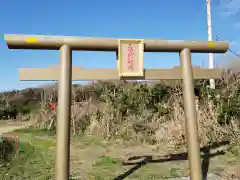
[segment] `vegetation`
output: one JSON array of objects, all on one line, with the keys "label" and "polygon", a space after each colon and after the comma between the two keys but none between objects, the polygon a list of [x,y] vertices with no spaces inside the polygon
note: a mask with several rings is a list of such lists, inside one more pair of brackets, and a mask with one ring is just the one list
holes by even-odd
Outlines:
[{"label": "vegetation", "polygon": [[[71,125],[72,135],[78,135],[89,134],[101,136],[108,139],[120,139],[134,142],[154,144],[155,145],[164,143],[170,147],[179,148],[184,148],[186,144],[184,110],[182,92],[182,88],[180,83],[162,84],[151,84],[132,82],[122,82],[118,83],[110,82],[97,82],[99,83],[88,85],[73,85],[72,121]],[[227,84],[222,80],[217,84],[220,84],[216,90],[208,89],[205,81],[196,81],[196,94],[198,95],[199,103],[198,117],[201,145],[204,146],[210,143],[224,140],[228,140],[234,145],[239,146],[239,134],[240,98],[239,94],[240,86],[238,80]],[[36,127],[47,128],[55,132],[55,125],[56,113],[49,108],[49,103],[56,102],[57,96],[56,88],[44,94],[44,101],[42,101],[38,116],[33,117],[37,120]]]},{"label": "vegetation", "polygon": [[[38,179],[39,177],[43,179],[49,179],[53,176],[54,168],[51,163],[55,162],[54,161],[53,157],[54,151],[47,148],[51,148],[49,147],[55,146],[55,142],[47,139],[41,139],[35,137],[48,133],[40,130],[32,130],[28,129],[26,130],[20,130],[13,132],[17,135],[24,134],[21,136],[19,136],[21,139],[19,146],[19,155],[15,156],[17,154],[12,151],[13,153],[8,157],[12,157],[7,161],[2,161],[0,168],[1,179],[8,180],[29,179]],[[15,143],[12,143],[10,147],[15,150]],[[32,138],[27,138],[28,133],[32,133]]]},{"label": "vegetation", "polygon": [[[94,151],[88,148],[99,149],[93,152],[97,154],[103,150],[109,152],[128,149],[130,144],[136,146],[141,146],[146,145],[157,151],[172,152],[177,151],[186,152],[186,143],[184,109],[182,87],[180,81],[145,83],[120,81],[122,82],[98,82],[94,84],[82,85],[73,85],[72,92],[72,108],[71,129],[72,137],[75,138],[74,145],[81,152],[85,149],[90,152]],[[240,145],[240,82],[238,77],[232,75],[217,82],[217,88],[213,90],[207,87],[207,80],[195,81],[196,86],[195,90],[196,98],[198,101],[198,115],[199,134],[201,147],[206,147],[226,141],[229,142],[228,151],[237,156]],[[57,83],[53,87],[46,89],[30,89],[21,91],[7,92],[0,95],[1,102],[0,115],[2,119],[9,119],[14,117],[33,122],[33,126],[35,135],[25,135],[29,132],[24,132],[22,139],[27,139],[27,141],[22,143],[26,149],[32,149],[24,152],[17,158],[20,164],[36,164],[37,167],[42,166],[40,159],[36,160],[35,156],[43,156],[43,154],[47,157],[46,161],[50,163],[49,167],[46,166],[49,171],[46,178],[52,177],[54,172],[51,167],[54,160],[54,153],[50,147],[40,147],[35,142],[41,143],[39,137],[46,138],[44,135],[51,133],[54,140],[54,134],[56,130],[56,113],[50,107],[50,103],[57,103]],[[112,173],[123,169],[119,168],[121,160],[119,156],[111,156],[108,154],[104,153],[97,156],[94,163],[90,165],[93,171],[89,171],[87,179],[91,179],[90,176],[97,178],[109,177],[113,178],[118,175]],[[85,145],[84,138],[89,135],[105,139],[108,142],[121,142],[122,146],[116,146],[106,149],[105,145],[100,145],[105,141],[88,141]],[[181,176],[188,174],[186,171],[173,165],[171,168],[171,172],[162,166],[164,177]],[[31,176],[37,176],[40,172],[27,174],[18,169],[18,172],[26,179]],[[100,169],[112,169],[112,171],[106,171],[104,176],[99,176]],[[75,166],[81,166],[81,159],[76,163],[74,159]],[[152,173],[148,177],[160,177],[159,175]],[[13,167],[11,166],[3,166],[8,169],[8,174]],[[11,175],[12,180],[20,174]],[[78,172],[83,171],[76,168],[72,171]],[[81,145],[79,145],[79,138],[81,138]],[[36,134],[40,129],[42,133]],[[188,166],[181,164],[182,168]],[[10,163],[16,168],[15,163]]]},{"label": "vegetation", "polygon": [[[99,135],[109,139],[120,139],[134,142],[154,144],[166,144],[176,148],[184,148],[186,144],[184,111],[181,82],[177,81],[173,83],[149,83],[129,82],[124,81],[120,82],[98,82],[94,84],[82,85],[73,85],[72,110],[72,116],[71,131],[73,135],[82,135],[86,134]],[[239,138],[240,126],[240,81],[233,76],[232,81],[228,76],[228,81],[224,79],[218,82],[218,88],[214,90],[208,88],[205,80],[195,82],[196,86],[195,92],[198,99],[198,115],[199,129],[201,145],[204,146],[212,142],[228,140],[235,145],[240,146]],[[19,115],[35,121],[35,127],[43,129],[47,129],[54,132],[55,130],[56,113],[50,107],[50,103],[57,103],[57,84],[50,88],[43,90],[36,89],[24,90],[25,94],[21,92],[8,93],[3,96],[1,103],[3,107],[1,113],[2,117],[9,118]],[[25,102],[21,107],[20,102]]]},{"label": "vegetation", "polygon": [[[70,179],[88,180],[111,179],[126,179],[133,180],[144,179],[149,180],[162,179],[176,177],[188,176],[189,174],[186,152],[172,153],[164,151],[163,147],[157,150],[152,150],[150,146],[129,144],[126,142],[106,140],[102,137],[90,136],[76,136],[71,139],[70,160],[71,166]],[[54,167],[55,155],[55,140],[54,133],[49,133],[48,131],[29,128],[14,131],[9,134],[13,136],[17,136],[20,140],[20,154],[0,167],[0,175],[3,180],[15,180],[24,179],[28,180],[35,179],[44,180],[49,179],[55,179],[55,171]],[[240,161],[239,150],[226,151],[227,147],[223,147],[225,143],[219,144],[211,147],[211,161],[208,172],[213,172],[222,176],[229,175],[226,177],[239,177],[233,173],[238,173]],[[203,162],[204,166],[208,167],[209,157],[203,153]],[[223,153],[218,150],[220,149],[226,152],[223,157]],[[129,159],[131,156],[133,160]]]}]

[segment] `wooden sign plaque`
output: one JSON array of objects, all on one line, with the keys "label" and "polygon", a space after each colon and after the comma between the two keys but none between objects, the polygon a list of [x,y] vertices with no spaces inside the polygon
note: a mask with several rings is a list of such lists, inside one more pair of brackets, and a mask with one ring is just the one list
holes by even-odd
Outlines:
[{"label": "wooden sign plaque", "polygon": [[144,75],[144,40],[138,39],[119,39],[118,48],[118,66],[119,76],[122,77],[143,77]]}]

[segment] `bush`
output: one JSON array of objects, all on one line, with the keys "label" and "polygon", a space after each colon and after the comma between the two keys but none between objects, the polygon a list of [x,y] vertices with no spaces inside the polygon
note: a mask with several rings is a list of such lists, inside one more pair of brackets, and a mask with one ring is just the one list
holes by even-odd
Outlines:
[{"label": "bush", "polygon": [[7,106],[9,107],[4,107],[0,109],[0,119],[5,119],[3,120],[12,119],[16,119],[16,118],[18,114],[18,110],[16,106]]},{"label": "bush", "polygon": [[31,108],[27,106],[22,106],[24,107],[19,107],[19,113],[21,113],[21,115],[25,115],[30,113],[31,112]]},{"label": "bush", "polygon": [[6,163],[11,160],[14,154],[16,154],[15,150],[16,146],[15,148],[15,142],[13,141],[9,141],[7,137],[1,137],[0,140],[0,162],[3,166],[4,163]]},{"label": "bush", "polygon": [[[73,85],[73,99],[72,124],[73,134],[83,135],[85,133],[95,134],[110,138],[119,138],[127,140],[145,142],[153,144],[167,143],[175,147],[182,147],[186,145],[185,124],[182,87],[180,83],[172,84],[157,84],[131,83],[122,81],[121,83],[102,82],[92,85]],[[209,142],[228,139],[233,143],[238,143],[240,129],[239,125],[240,113],[240,84],[237,80],[230,85],[222,84],[214,90],[207,87],[208,80],[196,81],[195,95],[199,97],[199,108],[198,112],[199,132],[201,145],[207,145]],[[39,112],[38,126],[43,127],[39,124],[43,124],[47,129],[52,122],[51,129],[55,131],[55,124],[56,114],[48,108],[46,108],[49,103],[57,99],[56,88],[52,93],[46,92],[42,103],[42,107]],[[97,107],[94,111],[90,110],[92,105]],[[94,99],[83,105],[91,97]]]}]

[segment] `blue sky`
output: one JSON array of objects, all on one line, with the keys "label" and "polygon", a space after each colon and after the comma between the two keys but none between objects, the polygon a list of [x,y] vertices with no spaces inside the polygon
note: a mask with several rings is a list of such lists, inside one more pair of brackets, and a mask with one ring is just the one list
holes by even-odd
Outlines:
[{"label": "blue sky", "polygon": [[[119,1],[107,0],[103,0],[99,1],[95,0],[43,0],[39,1],[21,0],[1,0],[0,21],[0,91],[15,89],[20,89],[37,86],[49,82],[20,82],[18,78],[18,68],[45,67],[58,64],[58,51],[28,50],[9,50],[6,45],[3,38],[3,34],[23,34],[85,36],[96,37],[114,37],[137,38],[165,39],[174,40],[207,40],[206,9],[205,0],[184,0],[180,1],[172,0],[148,0],[123,0]],[[213,36],[218,36],[223,40],[227,40],[235,42],[232,48],[237,51],[237,33],[239,30],[234,25],[234,18],[227,18],[222,16],[219,2],[213,0],[212,9]],[[73,65],[78,65],[87,68],[116,68],[115,53],[101,52],[79,52],[73,51]],[[179,65],[178,53],[145,53],[145,68],[169,68]],[[195,54],[192,56],[194,65],[207,66],[207,54]]]}]

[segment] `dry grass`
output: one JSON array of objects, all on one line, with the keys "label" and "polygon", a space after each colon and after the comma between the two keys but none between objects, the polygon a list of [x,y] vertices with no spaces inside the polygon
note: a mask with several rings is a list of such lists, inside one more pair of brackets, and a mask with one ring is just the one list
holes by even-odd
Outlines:
[{"label": "dry grass", "polygon": [[[115,84],[108,83],[104,84],[77,86],[73,86],[72,122],[72,135],[81,135],[85,134],[92,135],[99,135],[109,139],[121,139],[136,143],[142,143],[153,144],[157,146],[163,145],[170,149],[186,149],[185,121],[184,114],[181,86],[177,85],[170,91],[170,96],[159,105],[161,111],[170,111],[167,113],[161,114],[154,112],[152,107],[147,107],[146,102],[151,100],[151,95],[150,91],[154,86],[141,87],[137,84],[126,85],[126,81],[124,84]],[[200,100],[198,112],[198,125],[200,141],[202,147],[218,141],[227,140],[231,141],[231,143],[240,147],[239,140],[240,136],[239,119],[236,119],[237,116],[227,117],[230,122],[223,124],[219,124],[219,116],[222,106],[220,102],[225,100],[222,96],[235,97],[239,90],[239,81],[236,80],[230,84],[224,85],[223,88],[214,93],[214,97],[211,99],[204,97]],[[49,103],[57,101],[57,87],[43,94],[42,99],[41,108],[38,115],[32,118],[36,119],[36,126],[39,128],[46,128],[55,130],[56,113],[49,109]],[[128,102],[126,113],[121,112],[126,102],[120,97],[127,93],[128,98],[134,103],[137,108],[136,113],[131,110],[132,106]],[[204,93],[209,96],[212,93],[204,89]],[[140,93],[135,89],[140,87]],[[143,92],[145,87],[148,92]]]}]

